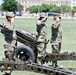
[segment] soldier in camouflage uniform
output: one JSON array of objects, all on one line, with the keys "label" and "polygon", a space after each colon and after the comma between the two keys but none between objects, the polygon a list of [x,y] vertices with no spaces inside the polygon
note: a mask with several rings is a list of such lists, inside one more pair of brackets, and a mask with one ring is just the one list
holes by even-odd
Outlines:
[{"label": "soldier in camouflage uniform", "polygon": [[51,34],[52,32],[51,37],[51,42],[50,40],[52,47],[52,52],[55,53],[59,53],[61,49],[62,36],[62,28],[60,24],[60,19],[62,18],[58,16],[60,15],[56,15],[55,17],[54,15],[54,22],[51,27]]},{"label": "soldier in camouflage uniform", "polygon": [[[59,15],[55,15],[53,21],[54,19],[54,22],[51,27],[51,34],[52,32],[51,36],[51,40],[50,40],[52,48],[52,53],[60,53],[61,48],[62,36],[62,28],[60,24],[61,17]],[[57,66],[57,61],[53,61],[52,64],[55,66]]]},{"label": "soldier in camouflage uniform", "polygon": [[[46,39],[46,24],[45,23],[47,19],[47,17],[45,13],[41,13],[40,16],[40,17],[36,23],[37,28],[36,29],[38,34],[37,39],[37,46],[38,54],[38,58],[45,55],[46,43],[45,45]],[[36,60],[39,61],[39,59]]]},{"label": "soldier in camouflage uniform", "polygon": [[[6,59],[8,60],[12,60],[13,58],[13,53],[16,47],[17,43],[16,39],[17,41],[17,39],[14,26],[13,24],[15,17],[14,13],[12,12],[7,12],[6,17],[7,21],[8,22],[4,23],[3,31],[4,31],[5,42],[3,46],[4,46],[5,52],[4,51]],[[7,71],[7,73],[6,71],[4,75],[10,75],[10,72]]]}]

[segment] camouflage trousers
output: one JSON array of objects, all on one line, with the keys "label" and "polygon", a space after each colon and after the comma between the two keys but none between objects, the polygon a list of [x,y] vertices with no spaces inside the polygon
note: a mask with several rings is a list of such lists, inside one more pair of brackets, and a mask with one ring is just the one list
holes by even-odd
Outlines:
[{"label": "camouflage trousers", "polygon": [[38,42],[37,45],[38,54],[37,57],[37,63],[41,65],[42,64],[42,60],[44,60],[43,57],[44,59],[45,55],[46,50],[45,52],[46,46],[46,44],[41,42]]},{"label": "camouflage trousers", "polygon": [[61,43],[54,43],[50,46],[52,46],[52,53],[59,53],[61,49]]},{"label": "camouflage trousers", "polygon": [[9,59],[10,60],[14,59],[13,58],[13,55],[16,48],[16,46],[12,44],[5,43],[3,46],[4,46],[4,50],[5,58]]},{"label": "camouflage trousers", "polygon": [[[60,53],[61,47],[61,43],[54,43],[56,42],[52,43],[51,47],[52,45],[52,53]],[[52,61],[52,65],[55,67],[57,67],[57,61]]]},{"label": "camouflage trousers", "polygon": [[[5,52],[4,50],[5,58],[5,59],[9,60],[13,60],[13,55],[15,48],[15,47],[10,44],[6,43],[3,45],[4,47]],[[9,71],[4,71],[5,74],[3,75],[11,75],[11,72],[13,71],[7,70]]]},{"label": "camouflage trousers", "polygon": [[38,42],[37,45],[38,55],[39,56],[37,57],[44,56],[46,51],[45,52],[46,47],[45,43]]}]

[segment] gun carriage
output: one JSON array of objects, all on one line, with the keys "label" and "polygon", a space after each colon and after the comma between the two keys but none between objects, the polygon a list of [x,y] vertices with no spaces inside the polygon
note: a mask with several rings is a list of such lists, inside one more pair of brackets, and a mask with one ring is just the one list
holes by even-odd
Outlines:
[{"label": "gun carriage", "polygon": [[[17,41],[25,45],[18,46],[14,54],[16,55],[14,56],[18,59],[21,59],[18,61],[8,61],[4,60],[0,61],[0,69],[1,71],[8,70],[25,70],[30,71],[37,72],[49,75],[74,75],[72,72],[63,68],[59,68],[51,66],[50,68],[48,65],[48,67],[40,65],[36,63],[37,55],[36,42],[37,44],[36,39],[37,36],[36,35],[27,31],[22,30],[20,29],[16,29],[17,39]],[[54,62],[52,61],[67,60],[76,60],[76,56],[75,52],[70,53],[66,52],[62,53],[46,53],[45,57],[41,57],[40,59],[42,64],[46,63],[44,62],[50,62],[48,61],[52,62],[50,61]],[[2,28],[3,30],[3,26],[1,23],[0,25],[2,32],[0,33],[3,33],[3,31]],[[46,42],[46,46],[47,44],[49,42]]]}]

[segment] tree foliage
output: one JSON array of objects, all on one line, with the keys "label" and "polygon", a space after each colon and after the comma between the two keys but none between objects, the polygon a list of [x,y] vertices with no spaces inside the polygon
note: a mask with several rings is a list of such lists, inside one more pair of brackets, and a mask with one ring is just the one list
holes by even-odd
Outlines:
[{"label": "tree foliage", "polygon": [[17,9],[19,12],[20,14],[23,9],[23,5],[22,5],[18,3],[17,5]]},{"label": "tree foliage", "polygon": [[61,8],[58,6],[54,5],[50,8],[49,12],[60,13],[61,12]]},{"label": "tree foliage", "polygon": [[71,7],[70,6],[62,5],[61,4],[61,8],[63,13],[68,12],[72,11],[71,10]]},{"label": "tree foliage", "polygon": [[3,10],[6,11],[13,11],[13,12],[17,11],[17,1],[15,0],[3,0],[2,7]]},{"label": "tree foliage", "polygon": [[50,5],[46,4],[42,4],[41,8],[42,12],[48,12],[50,8]]},{"label": "tree foliage", "polygon": [[37,13],[38,11],[38,6],[34,6],[30,7],[30,13]]},{"label": "tree foliage", "polygon": [[76,11],[76,7],[74,5],[73,10],[75,13]]},{"label": "tree foliage", "polygon": [[51,12],[60,13],[61,12],[61,8],[58,6],[52,4],[48,5],[50,4],[43,4],[40,6],[34,6],[30,7],[30,13],[34,13],[41,12]]},{"label": "tree foliage", "polygon": [[0,6],[0,11],[2,11],[2,6]]}]

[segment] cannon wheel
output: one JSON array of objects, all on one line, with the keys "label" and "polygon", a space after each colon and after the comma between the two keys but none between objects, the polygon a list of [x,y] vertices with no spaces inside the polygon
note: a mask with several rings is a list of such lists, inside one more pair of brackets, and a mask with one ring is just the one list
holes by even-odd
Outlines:
[{"label": "cannon wheel", "polygon": [[23,45],[18,47],[17,48],[17,49],[15,53],[16,57],[17,58],[23,61],[25,61],[32,60],[30,61],[35,62],[35,55],[33,51],[29,46]]}]

